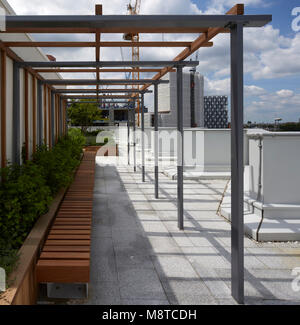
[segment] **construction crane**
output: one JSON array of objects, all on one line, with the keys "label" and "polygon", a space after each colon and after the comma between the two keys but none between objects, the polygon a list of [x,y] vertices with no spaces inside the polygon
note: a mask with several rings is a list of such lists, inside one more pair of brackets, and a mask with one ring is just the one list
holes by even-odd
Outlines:
[{"label": "construction crane", "polygon": [[[139,47],[134,45],[135,42],[139,42],[139,35],[138,33],[134,34],[130,33],[126,33],[122,36],[124,40],[130,41],[133,43],[132,48],[132,62],[136,62],[140,60],[140,56]],[[127,7],[128,13],[130,15],[138,15],[140,11],[141,1],[142,0],[135,0],[134,6],[131,0]],[[140,73],[133,68],[132,75],[132,80],[139,80],[140,76]],[[140,105],[139,101],[137,101],[138,121],[138,127],[139,125],[139,121]],[[134,89],[139,89],[139,85],[132,85],[133,90]]]}]

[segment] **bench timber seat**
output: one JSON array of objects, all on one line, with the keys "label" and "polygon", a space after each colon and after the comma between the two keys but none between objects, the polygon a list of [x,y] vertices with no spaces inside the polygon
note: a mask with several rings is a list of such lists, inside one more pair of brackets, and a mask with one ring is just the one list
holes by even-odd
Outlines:
[{"label": "bench timber seat", "polygon": [[94,176],[95,170],[95,152],[85,151],[81,163],[76,172],[73,183],[70,186],[62,202],[54,220],[51,226],[36,266],[36,273],[37,283],[75,283],[85,284],[89,283],[90,275],[90,251],[91,229],[93,201]]}]

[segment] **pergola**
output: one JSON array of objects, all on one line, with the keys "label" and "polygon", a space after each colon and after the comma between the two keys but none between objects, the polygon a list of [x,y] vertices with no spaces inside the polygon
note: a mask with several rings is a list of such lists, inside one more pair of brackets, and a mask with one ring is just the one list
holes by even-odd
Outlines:
[{"label": "pergola", "polygon": [[[51,104],[48,119],[52,134],[52,144],[55,144],[53,125],[54,118],[59,122],[59,134],[66,132],[63,122],[66,118],[65,109],[67,99],[73,95],[66,95],[65,91],[54,87],[60,85],[96,85],[96,98],[100,98],[99,94],[103,92],[98,85],[138,85],[138,89],[131,92],[124,89],[124,94],[131,94],[132,99],[137,99],[137,94],[141,94],[142,167],[142,181],[145,182],[144,125],[144,94],[150,86],[154,85],[155,143],[155,198],[159,195],[158,177],[158,84],[166,81],[160,79],[169,72],[176,71],[177,75],[177,123],[178,139],[177,143],[178,225],[179,229],[184,229],[183,190],[183,112],[182,71],[184,66],[196,66],[198,62],[183,61],[201,47],[211,47],[213,37],[221,33],[230,33],[231,57],[231,178],[232,182],[231,195],[231,265],[232,273],[231,284],[233,297],[241,304],[244,300],[244,249],[243,238],[244,234],[243,217],[243,61],[243,29],[250,27],[261,27],[271,21],[271,15],[244,15],[244,8],[243,4],[237,4],[224,15],[113,15],[102,15],[102,5],[96,5],[96,16],[6,16],[6,33],[90,33],[95,34],[95,42],[0,42],[3,60],[7,55],[14,59],[13,76],[13,142],[14,162],[19,163],[20,139],[20,73],[21,67],[37,79],[37,86],[38,98],[37,102],[38,139],[37,144],[42,144],[43,128],[41,119],[42,113],[42,88],[47,89]],[[133,46],[148,47],[176,47],[181,46],[185,48],[171,61],[111,62],[104,62],[100,60],[100,47],[128,47],[134,44],[126,42],[101,42],[100,38],[102,33],[194,33],[201,34],[192,42],[138,42]],[[23,62],[9,47],[33,47],[31,46],[50,47],[95,47],[96,60],[92,62]],[[100,73],[109,72],[156,72],[152,79],[130,80],[100,78]],[[46,72],[61,72],[65,73],[74,72],[96,72],[96,80],[74,79],[45,79],[39,74]],[[1,110],[5,109],[5,99],[3,87],[6,82],[1,82],[2,87]],[[5,71],[1,71],[1,80],[5,81]],[[67,93],[77,93],[75,89],[69,89]],[[77,92],[80,93],[90,93],[86,89]]]}]

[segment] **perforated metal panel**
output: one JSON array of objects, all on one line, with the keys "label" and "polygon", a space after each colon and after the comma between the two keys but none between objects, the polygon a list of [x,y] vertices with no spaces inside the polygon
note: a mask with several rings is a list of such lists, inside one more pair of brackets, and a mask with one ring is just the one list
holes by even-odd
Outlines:
[{"label": "perforated metal panel", "polygon": [[204,96],[204,127],[209,128],[227,128],[228,124],[228,97],[226,96]]}]

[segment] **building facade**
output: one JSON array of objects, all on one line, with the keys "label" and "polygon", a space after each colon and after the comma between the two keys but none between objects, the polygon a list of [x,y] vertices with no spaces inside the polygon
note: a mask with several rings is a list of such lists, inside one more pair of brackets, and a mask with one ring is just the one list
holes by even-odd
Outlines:
[{"label": "building facade", "polygon": [[207,128],[227,128],[228,126],[228,97],[226,96],[204,96],[204,127]]},{"label": "building facade", "polygon": [[[204,113],[203,115],[204,107],[203,100],[204,78],[197,71],[183,72],[183,127],[204,127]],[[158,110],[160,115],[159,118],[159,126],[164,127],[177,127],[177,89],[176,72],[170,72],[161,79],[170,80],[169,84],[160,84],[158,87]]]}]

